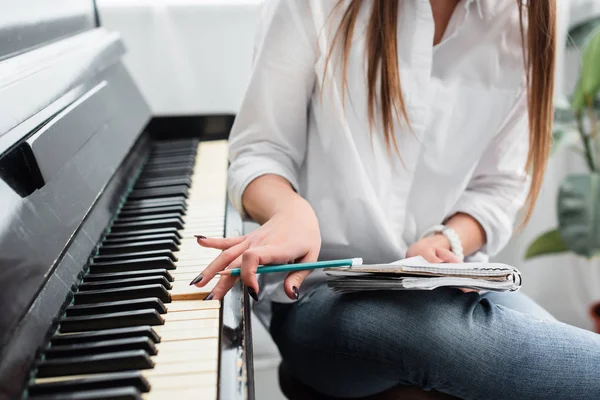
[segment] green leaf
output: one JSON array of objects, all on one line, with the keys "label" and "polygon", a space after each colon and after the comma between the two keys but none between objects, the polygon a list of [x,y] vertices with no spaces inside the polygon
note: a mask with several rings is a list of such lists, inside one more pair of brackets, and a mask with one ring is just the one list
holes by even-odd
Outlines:
[{"label": "green leaf", "polygon": [[600,17],[595,17],[591,19],[578,24],[570,29],[568,34],[569,36],[567,40],[567,48],[580,48],[584,45],[586,38],[588,38],[591,32],[598,26],[600,26]]},{"label": "green leaf", "polygon": [[600,28],[597,28],[592,34],[585,47],[582,59],[582,64],[579,79],[571,101],[572,106],[575,112],[581,113],[587,105],[587,98],[594,100],[600,88]]},{"label": "green leaf", "polygon": [[600,175],[596,173],[591,174],[571,175],[564,180],[559,189],[558,200],[558,215],[560,235],[569,249],[575,253],[589,258],[600,255]]},{"label": "green leaf", "polygon": [[556,229],[545,233],[538,237],[528,248],[525,257],[527,259],[543,255],[565,252],[569,251],[569,250],[562,238],[559,231]]}]

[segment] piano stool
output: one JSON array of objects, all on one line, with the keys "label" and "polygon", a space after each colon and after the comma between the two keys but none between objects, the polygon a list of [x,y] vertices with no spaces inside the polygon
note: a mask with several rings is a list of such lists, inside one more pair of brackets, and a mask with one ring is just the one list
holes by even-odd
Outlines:
[{"label": "piano stool", "polygon": [[[279,365],[278,373],[279,377],[279,385],[284,395],[290,400],[344,400],[342,399],[323,395],[315,391],[294,378],[289,372],[284,362]],[[457,398],[443,393],[435,392],[429,392],[417,387],[397,387],[389,390],[380,394],[353,400],[448,400]]]}]

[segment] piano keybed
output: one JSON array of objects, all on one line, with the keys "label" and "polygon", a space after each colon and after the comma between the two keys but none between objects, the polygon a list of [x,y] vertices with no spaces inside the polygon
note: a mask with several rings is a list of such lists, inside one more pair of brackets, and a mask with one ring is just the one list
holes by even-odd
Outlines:
[{"label": "piano keybed", "polygon": [[226,207],[227,148],[225,141],[200,142],[191,139],[155,142],[151,154],[91,262],[88,271],[61,319],[59,328],[35,365],[36,371],[27,392],[30,399],[161,399],[171,397],[175,399],[213,399],[217,397],[218,368],[219,364],[220,301],[205,300],[218,278],[202,289],[188,284],[218,254],[218,250],[201,248],[193,235],[223,236]]}]

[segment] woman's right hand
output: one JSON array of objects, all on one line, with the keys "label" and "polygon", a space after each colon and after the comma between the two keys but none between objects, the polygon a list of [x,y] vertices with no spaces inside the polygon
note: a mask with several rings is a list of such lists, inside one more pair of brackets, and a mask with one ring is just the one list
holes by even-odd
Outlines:
[{"label": "woman's right hand", "polygon": [[[321,240],[318,222],[315,214],[308,202],[296,194],[292,199],[271,216],[271,218],[256,230],[244,236],[229,238],[198,238],[198,242],[201,246],[223,250],[221,254],[212,261],[202,273],[203,277],[196,285],[201,287],[207,284],[218,272],[228,268],[241,268],[241,278],[251,294],[255,299],[259,290],[256,272],[258,266],[268,264],[281,264],[299,262],[313,262],[317,260],[321,245]],[[297,299],[299,295],[299,289],[304,279],[310,274],[310,270],[290,272],[284,282],[285,292],[290,299]],[[213,290],[213,299],[221,300],[236,282],[237,278],[223,275]]]}]

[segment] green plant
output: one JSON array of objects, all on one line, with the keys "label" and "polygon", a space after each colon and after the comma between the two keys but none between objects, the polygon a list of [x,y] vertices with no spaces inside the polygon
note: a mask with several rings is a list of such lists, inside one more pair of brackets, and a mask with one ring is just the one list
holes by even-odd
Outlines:
[{"label": "green plant", "polygon": [[583,53],[581,69],[577,85],[568,105],[557,105],[555,114],[554,133],[554,147],[566,138],[575,136],[579,138],[578,143],[574,143],[584,158],[588,169],[587,173],[566,176],[559,189],[557,207],[559,226],[554,230],[541,234],[528,248],[525,257],[529,258],[550,254],[569,252],[588,258],[600,255],[600,173],[598,161],[600,157],[600,134],[599,127],[600,105],[599,99],[600,87],[600,19],[593,19],[586,25],[577,27],[578,41],[582,43],[581,32],[587,32],[587,38],[583,43]]}]

